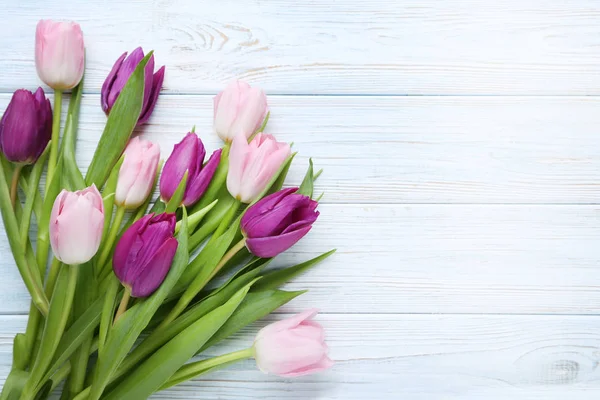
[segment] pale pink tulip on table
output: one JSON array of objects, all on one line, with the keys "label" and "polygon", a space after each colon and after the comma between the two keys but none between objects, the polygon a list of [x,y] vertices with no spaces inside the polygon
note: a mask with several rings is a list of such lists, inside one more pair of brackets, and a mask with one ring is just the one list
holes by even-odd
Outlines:
[{"label": "pale pink tulip on table", "polygon": [[124,159],[119,172],[118,181],[115,194],[115,203],[128,209],[133,209],[142,205],[149,195],[153,187],[156,174],[160,158],[160,150],[159,145],[135,136],[129,143],[124,153]]},{"label": "pale pink tulip on table", "polygon": [[64,190],[57,196],[52,209],[49,229],[51,246],[55,257],[65,264],[76,265],[89,261],[97,252],[101,241],[104,224],[104,209],[102,196],[94,184],[90,187],[74,192]]},{"label": "pale pink tulip on table", "polygon": [[311,309],[293,317],[271,324],[261,330],[256,337],[254,345],[255,358],[258,366],[261,371],[268,374],[273,374],[283,377],[296,377],[315,373],[332,367],[334,363],[328,356],[328,348],[325,342],[325,332],[321,325],[311,319],[318,313],[317,309]]},{"label": "pale pink tulip on table", "polygon": [[84,70],[84,62],[85,56],[83,34],[79,24],[72,22],[57,22],[50,20],[39,20],[36,31],[35,58],[36,67],[39,77],[49,86],[56,90],[64,90],[71,89],[78,85],[82,78]]},{"label": "pale pink tulip on table", "polygon": [[243,134],[247,140],[262,124],[266,116],[268,109],[266,95],[261,89],[252,87],[244,81],[236,81],[227,86],[225,90],[217,95],[214,99],[214,128],[219,137],[226,142],[230,142],[239,134]]},{"label": "pale pink tulip on table", "polygon": [[242,134],[237,135],[232,142],[229,158],[229,168],[227,178],[227,188],[232,196],[243,203],[251,203],[265,188],[268,183],[289,155],[291,151],[289,143],[279,142],[270,134],[258,133],[251,142],[247,143],[246,137]]}]

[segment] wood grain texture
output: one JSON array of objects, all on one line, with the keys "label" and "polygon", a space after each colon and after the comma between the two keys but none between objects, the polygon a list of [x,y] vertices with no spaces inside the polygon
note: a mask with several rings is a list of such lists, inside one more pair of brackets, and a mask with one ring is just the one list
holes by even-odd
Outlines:
[{"label": "wood grain texture", "polygon": [[259,84],[272,93],[445,94],[600,94],[600,76],[598,72],[600,37],[596,34],[600,20],[600,4],[592,0],[583,0],[561,3],[551,0],[512,0],[492,3],[475,0],[442,1],[428,0],[321,1],[311,0],[239,1],[155,0],[114,2],[69,0],[51,2],[31,0],[3,4],[3,16],[8,23],[0,25],[0,47],[2,51],[0,89],[11,91],[21,86],[33,87],[38,84],[32,57],[35,25],[41,17],[72,19],[81,23],[85,34],[88,62],[86,89],[97,91],[116,58],[139,45],[156,50],[157,63],[167,65],[166,92],[213,93],[221,89],[224,83],[237,78]]},{"label": "wood grain texture", "polygon": [[[291,170],[288,182],[293,185],[301,182],[309,157],[313,157],[316,167],[325,169],[316,189],[326,191],[323,203],[566,203],[598,203],[600,196],[600,111],[600,98],[574,97],[347,97],[269,96],[272,112],[267,130],[281,140],[292,142],[299,153]],[[209,149],[214,149],[222,143],[212,132],[212,96],[162,96],[149,124],[138,131],[161,146],[163,158],[169,155],[174,144],[194,125]],[[98,95],[86,95],[83,100],[78,147],[78,161],[84,171],[88,166],[106,121]],[[8,104],[10,95],[0,95],[0,110]]]},{"label": "wood grain texture", "polygon": [[[598,392],[600,352],[600,318],[596,316],[523,316],[397,315],[346,315],[324,314],[316,318],[326,328],[332,357],[337,363],[332,370],[319,375],[289,380],[264,375],[258,372],[253,361],[246,362],[157,394],[151,399],[292,399],[296,400],[317,399],[389,400],[404,399],[486,399],[503,400],[510,398],[532,400],[593,399]],[[259,327],[289,315],[274,315],[246,329],[229,340],[209,350],[207,356],[217,355],[249,346]],[[0,354],[10,354],[12,336],[25,328],[25,316],[1,316],[0,321]],[[6,357],[0,357],[0,377],[6,376],[9,366]]]},{"label": "wood grain texture", "polygon": [[[322,205],[320,219],[309,235],[290,250],[276,259],[273,266],[286,266],[304,261],[332,248],[339,248],[335,255],[289,285],[290,289],[310,289],[308,293],[284,309],[292,313],[308,307],[322,308],[328,312],[348,313],[487,313],[532,314],[600,314],[600,276],[597,272],[600,259],[600,206],[420,205]],[[0,253],[8,255],[0,261],[0,313],[27,313],[28,297],[10,255],[6,239],[3,233],[0,237]]]}]

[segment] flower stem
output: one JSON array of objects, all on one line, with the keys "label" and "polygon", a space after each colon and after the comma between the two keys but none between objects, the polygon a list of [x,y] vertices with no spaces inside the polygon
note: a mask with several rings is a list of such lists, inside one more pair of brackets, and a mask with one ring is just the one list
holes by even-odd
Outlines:
[{"label": "flower stem", "polygon": [[198,274],[182,295],[176,305],[162,322],[157,329],[161,329],[166,327],[178,317],[195,297],[204,287],[219,271],[223,266],[245,246],[246,238],[242,238],[239,242],[232,247],[223,257],[213,270],[208,276],[204,276],[204,274]]},{"label": "flower stem", "polygon": [[62,90],[55,90],[54,94],[54,98],[53,119],[52,128],[51,145],[50,154],[46,184],[46,191],[47,193],[50,182],[55,171],[58,158],[59,143],[60,129],[61,115],[62,101]]},{"label": "flower stem", "polygon": [[214,233],[211,239],[213,241],[219,238],[227,229],[231,223],[243,203],[235,198],[234,202],[231,206],[224,217]]},{"label": "flower stem", "polygon": [[10,191],[10,193],[11,203],[14,208],[16,202],[18,189],[18,184],[21,173],[24,166],[23,164],[16,164],[14,169],[13,172]]},{"label": "flower stem", "polygon": [[125,286],[125,290],[118,309],[114,319],[114,323],[112,324],[116,323],[121,316],[127,309],[128,304],[131,296],[131,288]]},{"label": "flower stem", "polygon": [[199,376],[213,371],[217,368],[224,367],[233,363],[245,360],[254,357],[254,348],[250,348],[238,351],[207,359],[192,363],[187,364],[182,367],[174,374],[169,379],[159,390],[163,390],[170,387]]},{"label": "flower stem", "polygon": [[[125,212],[125,208],[121,206],[118,206],[107,238],[97,263],[98,272],[102,272],[110,254],[115,241],[119,231]],[[99,273],[96,275],[101,276]]]}]

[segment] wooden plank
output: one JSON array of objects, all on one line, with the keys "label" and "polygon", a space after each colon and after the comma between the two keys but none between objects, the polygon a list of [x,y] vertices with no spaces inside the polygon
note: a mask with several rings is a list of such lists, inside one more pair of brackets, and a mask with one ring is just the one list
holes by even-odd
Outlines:
[{"label": "wooden plank", "polygon": [[[323,203],[596,203],[600,200],[600,136],[597,131],[600,121],[600,98],[574,97],[338,97],[270,96],[272,115],[267,130],[282,140],[292,142],[299,153],[290,172],[289,184],[298,184],[303,178],[309,157],[313,157],[317,167],[326,169],[318,183],[317,191],[326,191]],[[137,131],[161,145],[163,157],[168,157],[175,143],[194,125],[210,150],[222,144],[212,132],[212,96],[161,96],[150,124]],[[106,120],[100,108],[99,95],[86,95],[83,102],[77,158],[84,171],[89,164]],[[11,97],[0,94],[0,109],[4,109]]]},{"label": "wooden plank", "polygon": [[[394,315],[354,315],[324,314],[317,318],[325,327],[332,358],[338,362],[333,369],[322,374],[296,379],[284,379],[259,373],[251,360],[155,395],[153,399],[348,399],[365,400],[377,394],[377,399],[503,399],[512,398],[534,400],[591,399],[600,389],[600,372],[597,367],[600,357],[600,316],[528,316]],[[25,328],[25,317],[1,316],[0,321],[0,385],[9,371],[12,336]],[[206,352],[210,357],[250,346],[255,332],[267,322],[260,322]],[[278,320],[288,315],[270,316],[267,321]]]},{"label": "wooden plank", "polygon": [[25,2],[7,2],[3,8],[4,19],[11,22],[0,25],[0,48],[4,49],[0,67],[0,90],[11,91],[21,86],[32,87],[38,84],[33,59],[35,23],[42,17],[77,20],[83,25],[88,59],[87,90],[97,92],[116,57],[140,45],[156,50],[158,64],[167,64],[166,92],[215,93],[229,80],[242,79],[261,85],[271,93],[456,94],[600,94],[599,53],[600,38],[597,34],[600,17],[600,4],[592,0],[580,0],[561,3],[551,0],[512,0],[492,3],[475,0],[444,2],[432,0],[389,0],[328,2],[287,0],[263,1],[227,0],[206,4],[192,0],[147,0],[114,2],[69,0],[58,2],[32,0]]},{"label": "wooden plank", "polygon": [[[338,253],[289,285],[290,290],[310,289],[307,293],[283,309],[293,313],[307,307],[323,307],[329,312],[356,313],[425,313],[600,314],[600,275],[596,272],[600,261],[600,207],[595,206],[397,205],[322,205],[320,219],[310,234],[288,252],[278,257],[274,266],[286,266],[309,259],[332,248],[338,248]],[[4,255],[0,261],[0,313],[24,313],[28,311],[27,295],[10,255],[6,239],[3,233],[0,237],[0,254]]]}]

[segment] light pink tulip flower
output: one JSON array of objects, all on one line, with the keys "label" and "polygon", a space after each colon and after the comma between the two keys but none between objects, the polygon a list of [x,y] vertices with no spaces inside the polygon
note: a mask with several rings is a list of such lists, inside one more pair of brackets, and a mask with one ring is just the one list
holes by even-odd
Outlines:
[{"label": "light pink tulip flower", "polygon": [[267,113],[267,101],[265,93],[260,88],[253,88],[248,84],[242,81],[236,81],[227,86],[225,90],[217,95],[214,99],[214,128],[219,137],[226,142],[231,142],[239,133],[244,134],[247,140],[261,125]]},{"label": "light pink tulip flower", "polygon": [[328,356],[328,348],[325,342],[324,331],[321,325],[311,319],[318,313],[316,309],[311,309],[295,316],[269,325],[261,330],[256,337],[254,345],[256,362],[261,372],[273,374],[283,377],[293,377],[311,374],[330,368],[334,363]]},{"label": "light pink tulip flower", "polygon": [[83,34],[79,24],[72,22],[57,22],[50,20],[39,20],[36,31],[35,60],[37,72],[41,80],[54,89],[59,90],[71,89],[78,85],[82,78],[84,70],[84,60],[85,56]]},{"label": "light pink tulip flower", "polygon": [[124,153],[125,156],[119,172],[118,181],[115,194],[115,203],[128,209],[133,209],[142,205],[149,195],[153,187],[160,157],[160,149],[158,145],[135,136],[129,143]]},{"label": "light pink tulip flower", "polygon": [[52,209],[49,228],[51,245],[53,252],[57,259],[66,264],[75,265],[87,262],[96,254],[101,241],[104,223],[104,210],[102,196],[93,184],[92,186],[80,191],[72,192],[64,190],[57,196]]},{"label": "light pink tulip flower", "polygon": [[241,134],[235,137],[231,146],[229,157],[229,167],[227,179],[227,188],[231,195],[244,203],[251,203],[265,188],[268,183],[289,155],[291,150],[288,143],[279,142],[271,135],[260,133],[248,144],[245,136]]}]

